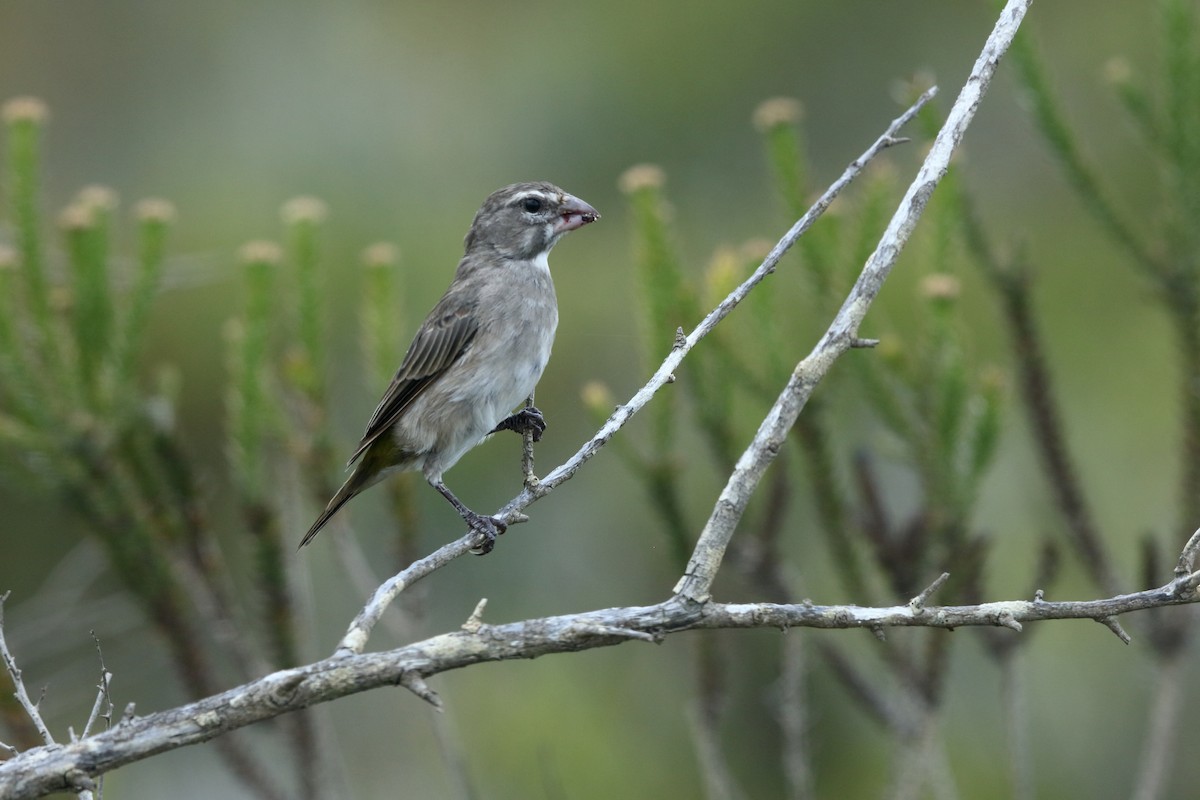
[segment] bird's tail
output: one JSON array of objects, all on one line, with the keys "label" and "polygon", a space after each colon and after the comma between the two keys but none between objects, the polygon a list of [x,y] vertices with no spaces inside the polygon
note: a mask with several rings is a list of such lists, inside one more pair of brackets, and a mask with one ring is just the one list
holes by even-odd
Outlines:
[{"label": "bird's tail", "polygon": [[341,507],[365,488],[357,469],[335,494],[310,528],[301,541],[298,549],[310,543]]}]

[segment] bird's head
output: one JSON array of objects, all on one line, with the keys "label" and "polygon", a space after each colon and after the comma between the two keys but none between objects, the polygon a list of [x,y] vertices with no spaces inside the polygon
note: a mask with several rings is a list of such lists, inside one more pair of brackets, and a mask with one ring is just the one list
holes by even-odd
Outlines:
[{"label": "bird's head", "polygon": [[509,185],[491,194],[477,213],[465,240],[465,248],[468,253],[478,249],[490,249],[512,258],[531,259],[548,252],[564,234],[599,219],[600,215],[591,205],[548,182],[532,182]]}]

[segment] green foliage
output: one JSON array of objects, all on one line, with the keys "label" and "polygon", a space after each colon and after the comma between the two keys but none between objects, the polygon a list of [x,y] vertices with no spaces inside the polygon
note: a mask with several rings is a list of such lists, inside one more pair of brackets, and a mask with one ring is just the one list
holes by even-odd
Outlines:
[{"label": "green foliage", "polygon": [[[835,379],[808,401],[793,435],[808,483],[805,492],[789,478],[788,459],[781,454],[770,489],[743,523],[732,562],[743,569],[743,577],[776,601],[797,602],[800,591],[793,586],[779,543],[800,537],[785,510],[794,495],[808,498],[842,587],[857,602],[913,597],[942,569],[955,575],[939,594],[939,601],[952,602],[979,595],[986,569],[987,539],[973,526],[980,489],[995,456],[1003,415],[1005,381],[994,367],[977,368],[966,345],[959,273],[966,252],[964,214],[955,194],[947,199],[936,194],[909,259],[926,270],[913,319],[872,321],[885,330],[879,350],[851,355],[853,382]],[[678,431],[694,427],[703,434],[717,475],[724,478],[755,429],[764,403],[773,402],[792,372],[792,364],[829,318],[871,251],[901,190],[894,171],[874,165],[864,184],[799,241],[805,281],[763,282],[746,300],[747,314],[729,319],[694,350],[680,376],[695,426],[679,425],[676,397],[658,399],[674,425],[658,428],[650,455],[617,440],[613,444],[638,474],[672,541],[688,531],[671,529],[683,515],[677,476],[654,471],[680,445]],[[673,240],[660,171],[630,170],[634,177],[653,175],[654,181],[623,180],[635,223],[648,322],[642,334],[651,340],[669,331],[671,303],[662,294],[675,287],[678,307],[700,300],[701,310],[713,307],[760,264],[769,247],[759,243],[717,249],[701,277],[689,281],[675,265],[679,257],[663,244]],[[788,219],[800,217],[809,188],[796,102],[778,98],[763,104],[754,116]],[[949,637],[921,634],[903,643],[884,642],[883,657],[898,681],[913,688],[921,714],[936,715],[952,646]],[[919,486],[917,499],[890,498],[876,471],[881,451]],[[854,688],[868,684],[856,663],[831,644],[823,648],[836,673]],[[711,651],[697,665],[700,697],[720,695],[725,678],[714,678]],[[601,387],[591,387],[584,398],[598,419],[607,415],[613,399]],[[881,701],[851,691],[870,713]],[[904,326],[904,340],[887,329]]]},{"label": "green foliage", "polygon": [[[167,259],[167,239],[175,214],[169,202],[151,199],[136,205],[136,254],[128,275],[113,274],[119,205],[112,191],[99,187],[84,188],[58,218],[64,244],[62,270],[48,260],[39,208],[40,137],[47,112],[39,100],[20,98],[5,103],[7,192],[15,247],[0,246],[0,444],[27,456],[19,461],[38,482],[65,499],[104,545],[113,571],[167,639],[182,677],[192,694],[208,693],[218,682],[203,631],[228,629],[232,619],[228,569],[192,472],[193,466],[174,424],[180,384],[179,371],[163,367],[155,386],[144,387],[136,370]],[[318,275],[318,234],[323,208],[306,198],[290,204],[285,214],[289,261],[296,278],[279,281],[284,258],[278,245],[255,242],[242,250],[245,312],[227,326],[229,463],[263,599],[261,621],[274,665],[298,663],[298,648],[280,514],[277,448],[291,440],[321,441],[324,416],[306,410],[324,405],[323,304]],[[252,646],[244,639],[231,653],[247,678]],[[282,337],[297,343],[290,360],[277,355]],[[287,308],[296,308],[294,327],[282,326]],[[289,401],[289,391],[309,405]],[[312,471],[327,470],[323,460]]]},{"label": "green foliage", "polygon": [[798,124],[802,117],[803,109],[800,103],[792,98],[781,97],[766,101],[757,108],[754,117],[755,126],[763,136],[772,176],[775,180],[786,210],[792,219],[797,219],[808,209],[805,201],[807,165],[802,155],[802,132]]},{"label": "green foliage", "polygon": [[[99,188],[85,189],[60,217],[66,242],[67,285],[51,286],[38,209],[39,136],[47,112],[38,100],[21,98],[5,103],[3,116],[7,124],[7,174],[17,249],[0,253],[0,374],[4,378],[0,391],[0,443],[28,455],[22,462],[33,476],[78,510],[106,549],[113,571],[163,632],[186,684],[195,694],[207,691],[213,684],[201,643],[195,601],[182,572],[187,548],[194,542],[189,502],[179,502],[180,491],[190,491],[189,466],[177,458],[170,413],[160,413],[162,396],[141,391],[135,381],[126,380],[158,275],[153,268],[141,275],[130,308],[120,307],[110,274],[110,240],[116,201],[112,192]],[[152,231],[161,248],[169,215],[160,214]]]},{"label": "green foliage", "polygon": [[[935,196],[913,259],[927,266],[917,321],[922,328],[907,346],[886,335],[880,353],[853,356],[857,385],[836,382],[809,402],[798,424],[795,437],[805,461],[822,532],[846,590],[862,599],[876,579],[864,572],[863,552],[872,552],[886,582],[915,593],[932,573],[960,560],[983,565],[969,531],[979,487],[994,456],[1000,424],[1004,383],[992,368],[974,369],[963,347],[959,281],[951,276],[964,256],[962,216],[954,200]],[[762,402],[772,402],[791,372],[787,343],[815,336],[816,320],[828,319],[876,240],[900,191],[894,172],[883,167],[852,199],[839,199],[839,210],[800,240],[807,284],[801,297],[792,297],[765,283],[747,298],[749,321],[721,326],[694,351],[680,379],[692,401],[696,428],[705,435],[717,475],[727,474],[753,430]],[[701,300],[704,309],[712,307],[759,265],[768,248],[764,243],[719,249],[698,281],[686,280],[674,250],[661,171],[644,166],[634,168],[621,180],[633,213],[645,300],[645,338],[663,337],[672,314]],[[860,491],[875,495],[873,472],[862,468],[874,446],[860,440],[854,459],[834,433],[832,408],[855,407],[845,394],[866,400],[868,416],[883,424],[902,450],[888,450],[916,476],[923,489],[923,502],[910,522],[857,518],[849,511],[864,502],[840,480],[857,463]],[[754,117],[788,218],[803,214],[808,169],[798,128],[799,104],[782,97],[761,104]],[[649,456],[624,448],[621,453],[640,475],[673,540],[687,531],[675,521],[681,518],[678,486],[663,465],[678,447],[676,397],[662,398]],[[855,430],[872,430],[870,419],[855,421]],[[935,131],[939,122],[931,116],[923,124]],[[596,400],[597,414],[607,404]]]},{"label": "green foliage", "polygon": [[138,222],[137,240],[138,244],[137,268],[133,288],[130,294],[125,324],[118,342],[117,381],[124,384],[134,379],[140,345],[146,329],[165,265],[167,232],[175,216],[175,209],[168,201],[152,199],[138,203],[135,211]]},{"label": "green foliage", "polygon": [[[181,373],[165,366],[149,389],[139,379],[138,364],[167,260],[167,241],[175,211],[165,200],[146,200],[136,206],[136,253],[129,274],[113,274],[121,259],[112,246],[119,221],[117,196],[102,187],[84,188],[58,218],[63,240],[62,269],[50,259],[38,210],[39,141],[46,113],[40,101],[21,97],[5,104],[7,192],[16,247],[0,246],[0,445],[26,456],[18,461],[44,486],[65,500],[103,545],[112,571],[166,639],[184,686],[195,696],[211,694],[231,668],[246,680],[259,662],[281,667],[300,663],[298,631],[283,530],[279,447],[299,453],[323,505],[330,463],[325,418],[324,298],[319,278],[319,227],[325,213],[319,201],[301,197],[285,207],[288,279],[282,247],[266,242],[250,243],[241,252],[245,290],[244,313],[225,328],[230,382],[227,392],[227,449],[236,505],[248,535],[223,545],[203,507],[191,457],[174,425]],[[236,627],[229,566],[250,563],[261,602],[256,621],[263,636],[229,635]],[[223,753],[234,770],[254,782],[245,754],[226,748]],[[310,723],[299,720],[296,735],[303,752],[312,751]],[[211,658],[219,644],[223,658]]]},{"label": "green foliage", "polygon": [[[640,295],[645,305],[643,310],[645,351],[648,360],[653,362],[670,340],[675,328],[692,325],[697,320],[698,309],[693,288],[686,282],[681,264],[682,260],[676,249],[669,223],[670,211],[664,195],[665,176],[659,168],[651,165],[641,165],[630,169],[621,177],[620,185],[630,204],[636,229],[638,275],[641,281]],[[664,326],[669,335],[663,334]]]},{"label": "green foliage", "polygon": [[389,383],[403,355],[401,349],[403,316],[396,311],[401,306],[396,277],[399,266],[399,254],[396,248],[386,243],[378,243],[366,249],[362,257],[364,268],[364,286],[361,303],[363,323],[363,348],[370,385],[382,387]]},{"label": "green foliage", "polygon": [[282,213],[287,239],[287,251],[295,277],[297,315],[296,328],[298,344],[289,360],[289,376],[296,388],[317,405],[323,404],[325,381],[324,331],[321,320],[322,313],[321,292],[318,276],[318,233],[327,213],[323,202],[311,197],[297,197],[285,204]]},{"label": "green foliage", "polygon": [[93,187],[80,193],[79,198],[60,215],[60,225],[66,238],[66,246],[73,275],[73,295],[70,301],[72,325],[83,392],[93,398],[94,406],[98,401],[100,370],[110,351],[113,322],[113,309],[108,271],[111,213],[116,205],[116,198],[111,192],[100,187]]},{"label": "green foliage", "polygon": [[18,325],[18,297],[19,267],[16,253],[6,247],[0,247],[0,317],[0,386],[6,411],[0,413],[0,425],[4,430],[4,437],[22,443],[25,448],[32,448],[37,437],[36,424],[44,420],[46,410],[41,406],[37,388],[37,377],[34,372],[35,367],[25,355],[26,345],[22,330]]},{"label": "green foliage", "polygon": [[[698,321],[698,305],[694,290],[685,280],[669,226],[669,211],[663,192],[665,176],[657,166],[640,164],[626,171],[618,183],[631,204],[636,232],[637,254],[636,263],[641,285],[637,296],[641,299],[643,324],[640,328],[646,363],[656,364],[677,331]],[[661,517],[676,564],[685,564],[690,551],[692,528],[687,519],[681,496],[678,461],[674,449],[677,415],[677,393],[667,392],[665,397],[650,410],[650,454],[642,456],[630,449],[623,450],[631,465],[642,477],[651,496],[655,498],[654,507]]]},{"label": "green foliage", "polygon": [[1009,52],[1031,101],[1034,121],[1062,166],[1077,195],[1088,210],[1127,252],[1131,254],[1143,269],[1153,271],[1146,249],[1138,235],[1125,224],[1103,191],[1098,178],[1091,166],[1086,163],[1074,133],[1062,112],[1062,105],[1053,97],[1045,70],[1036,54],[1030,36],[1023,34],[1016,37]]},{"label": "green foliage", "polygon": [[228,326],[226,332],[230,345],[230,397],[228,412],[231,448],[230,457],[235,479],[246,497],[259,503],[264,498],[266,465],[265,445],[275,411],[270,401],[271,390],[267,383],[270,373],[268,355],[276,314],[276,276],[282,255],[278,245],[264,241],[245,245],[241,251],[246,287],[246,306],[242,318]]},{"label": "green foliage", "polygon": [[[1110,62],[1106,73],[1120,101],[1148,142],[1163,183],[1154,213],[1126,214],[1113,203],[1086,155],[1077,132],[1066,119],[1051,80],[1028,34],[1017,37],[1012,52],[1022,84],[1030,99],[1037,125],[1084,208],[1092,215],[1101,230],[1119,246],[1135,269],[1154,285],[1175,332],[1179,362],[1182,429],[1179,437],[1181,473],[1177,535],[1188,536],[1200,515],[1200,395],[1193,389],[1200,378],[1200,225],[1200,129],[1200,12],[1193,0],[1163,0],[1160,4],[1162,73],[1157,85],[1150,90],[1138,86],[1126,61],[1117,59]],[[998,275],[995,255],[975,237],[973,253],[991,274]],[[1000,275],[1009,296],[1029,290],[1019,279]],[[1103,558],[1097,543],[1088,547],[1093,561]]]},{"label": "green foliage", "polygon": [[9,196],[21,262],[25,297],[34,322],[42,336],[42,357],[49,362],[58,355],[53,348],[57,343],[48,334],[50,326],[49,292],[42,251],[37,185],[37,178],[40,165],[40,136],[47,114],[44,104],[34,98],[16,98],[5,103],[3,114],[7,127],[8,144],[6,165],[9,185]]},{"label": "green foliage", "polygon": [[[367,247],[362,254],[364,269],[363,293],[360,304],[362,324],[362,345],[369,392],[381,392],[390,382],[404,354],[401,348],[404,337],[404,316],[398,311],[402,306],[397,280],[400,267],[400,254],[393,244],[381,242]],[[392,513],[398,522],[397,552],[399,564],[409,564],[418,557],[419,514],[415,494],[417,476],[413,473],[403,473],[390,480],[387,485]]]}]

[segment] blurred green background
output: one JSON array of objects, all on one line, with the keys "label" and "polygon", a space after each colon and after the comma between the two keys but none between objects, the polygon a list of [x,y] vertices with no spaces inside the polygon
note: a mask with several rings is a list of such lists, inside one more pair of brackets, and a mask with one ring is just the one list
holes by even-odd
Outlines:
[{"label": "blurred green background", "polygon": [[[537,452],[539,473],[562,461],[595,429],[578,396],[586,381],[602,380],[623,400],[651,371],[640,357],[631,224],[616,178],[636,162],[662,165],[688,270],[698,274],[718,245],[779,236],[787,227],[749,116],[762,99],[781,94],[801,99],[815,184],[828,183],[899,114],[894,85],[922,70],[936,76],[944,109],[956,94],[995,19],[992,4],[957,0],[831,3],[805,2],[412,3],[353,0],[341,3],[6,0],[0,4],[0,100],[30,93],[49,103],[44,202],[49,215],[86,183],[112,186],[127,208],[145,195],[168,197],[180,210],[145,367],[174,362],[183,373],[180,425],[203,465],[211,516],[233,516],[224,496],[222,323],[240,308],[235,251],[245,240],[280,236],[279,205],[300,193],[329,203],[323,253],[330,275],[335,431],[348,454],[382,387],[364,385],[352,318],[360,284],[359,251],[375,240],[395,241],[403,252],[405,329],[410,331],[449,281],[471,215],[490,191],[514,180],[549,179],[598,207],[604,220],[564,240],[552,257],[562,313],[556,352],[537,395],[551,426]],[[1037,272],[1037,306],[1081,474],[1124,580],[1134,585],[1140,535],[1175,530],[1177,386],[1167,325],[1148,289],[1083,212],[1036,132],[1008,70],[1002,69],[969,134],[959,163],[993,237],[1007,247],[1025,244]],[[696,633],[651,648],[640,644],[522,663],[487,665],[434,678],[479,797],[692,797],[702,792],[686,718]],[[11,589],[6,630],[31,684],[49,686],[43,706],[58,732],[82,724],[94,693],[92,629],[101,637],[117,703],[150,712],[182,701],[157,638],[105,572],[102,554],[56,497],[29,488],[7,467],[0,474],[0,590]],[[460,559],[426,586],[429,633],[456,627],[485,596],[489,622],[662,600],[677,576],[645,494],[615,454],[605,451],[482,559]],[[1137,760],[1154,673],[1133,619],[1131,648],[1091,622],[1031,626],[1026,676],[1039,797],[1125,797]],[[1118,206],[1137,224],[1151,214],[1159,176],[1101,76],[1112,56],[1127,56],[1137,75],[1156,70],[1153,4],[1099,0],[1036,3],[1026,24]],[[425,706],[405,692],[376,691],[326,708],[340,773],[353,797],[446,797],[452,789]],[[1059,526],[1015,406],[976,519],[997,540],[988,578],[990,600],[1026,595],[1039,539]],[[781,792],[772,719],[775,631],[719,633],[741,690],[729,698],[724,741],[737,777],[754,798]],[[1003,742],[995,671],[974,640],[958,647],[946,703],[947,753],[963,797],[1008,797],[996,754]],[[819,669],[810,694],[818,789],[822,797],[877,796],[890,773],[892,744]],[[240,796],[208,745],[162,755],[109,776],[112,796]],[[312,616],[306,653],[328,653],[361,601],[324,540],[297,556]],[[517,442],[502,437],[468,455],[446,480],[472,508],[494,509],[520,489]],[[807,531],[810,501],[799,487],[788,544],[805,593],[819,602],[855,602],[829,580],[823,544]],[[964,271],[965,345],[973,361],[1008,366],[995,302],[975,273]],[[904,259],[862,333],[905,337],[923,265]],[[368,553],[389,565],[381,498],[366,495],[352,506],[354,529]],[[461,532],[452,510],[420,486],[426,550]],[[721,483],[708,462],[697,458],[684,480],[694,519],[702,521]],[[1200,781],[1195,727],[1184,728],[1171,785],[1180,792]],[[880,444],[849,412],[837,420],[839,453]],[[1054,596],[1085,598],[1096,593],[1069,557]],[[719,600],[758,600],[753,586],[724,580]],[[919,152],[885,154],[907,177]],[[787,635],[863,640],[863,632],[791,632]],[[267,726],[248,735],[270,754],[278,743]],[[304,508],[291,519],[297,539],[316,510]],[[783,358],[796,361],[813,342],[793,341]],[[1192,679],[1184,701],[1193,713],[1199,699]],[[621,436],[645,435],[636,421]]]}]

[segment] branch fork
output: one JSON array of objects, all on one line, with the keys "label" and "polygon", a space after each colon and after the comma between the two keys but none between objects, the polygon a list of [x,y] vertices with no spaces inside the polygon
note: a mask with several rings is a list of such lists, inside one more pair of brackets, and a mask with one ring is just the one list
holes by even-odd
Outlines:
[{"label": "branch fork", "polygon": [[949,572],[944,572],[916,596],[909,601],[909,607],[914,616],[920,616],[925,610],[925,606],[931,596],[939,590],[946,582],[950,576]]}]

